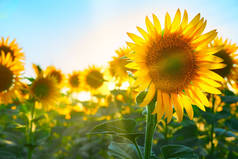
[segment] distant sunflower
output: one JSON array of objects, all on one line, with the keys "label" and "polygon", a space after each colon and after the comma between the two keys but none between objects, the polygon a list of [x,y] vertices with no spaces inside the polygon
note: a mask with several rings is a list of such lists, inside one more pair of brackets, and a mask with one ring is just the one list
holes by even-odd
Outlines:
[{"label": "distant sunflower", "polygon": [[64,82],[64,75],[61,70],[57,69],[53,66],[48,66],[45,71],[46,76],[50,76],[56,79],[57,84],[61,86]]},{"label": "distant sunflower", "polygon": [[237,51],[238,47],[236,44],[233,44],[226,39],[225,41],[221,38],[217,38],[211,43],[212,47],[222,47],[222,49],[216,53],[213,55],[215,55],[223,59],[223,62],[221,62],[227,65],[223,68],[221,69],[217,69],[213,71],[215,72],[226,79],[229,84],[233,83],[234,78],[237,78],[238,74],[238,55],[236,51]]},{"label": "distant sunflower", "polygon": [[7,54],[11,54],[10,55],[12,59],[12,61],[16,61],[20,63],[18,64],[22,63],[22,61],[24,58],[24,52],[23,54],[22,49],[18,47],[18,44],[17,44],[15,39],[9,43],[9,38],[6,39],[6,40],[2,37],[0,41],[0,55],[1,57],[1,53],[2,51],[5,55],[6,56]]},{"label": "distant sunflower", "polygon": [[82,90],[82,81],[81,79],[82,73],[78,71],[75,71],[71,74],[69,74],[68,79],[68,87],[69,87],[71,91],[76,92],[78,92]]},{"label": "distant sunflower", "polygon": [[220,91],[215,87],[220,87],[220,85],[217,81],[223,81],[223,78],[210,70],[223,68],[224,64],[218,63],[223,60],[213,55],[221,48],[209,48],[208,45],[216,36],[217,32],[214,30],[202,35],[207,22],[197,14],[192,21],[188,23],[188,17],[186,9],[181,22],[181,11],[178,9],[172,22],[168,12],[165,17],[165,25],[163,31],[157,17],[153,14],[154,25],[147,16],[145,20],[148,33],[140,27],[136,27],[143,37],[143,38],[129,32],[128,35],[135,43],[129,42],[127,43],[134,52],[128,56],[133,62],[127,65],[130,68],[138,70],[135,74],[137,78],[135,83],[139,86],[139,90],[144,90],[148,88],[148,92],[140,106],[144,106],[150,103],[156,95],[157,101],[154,111],[157,115],[157,119],[159,122],[162,117],[166,118],[169,123],[173,115],[173,107],[174,107],[178,121],[182,121],[183,117],[183,109],[185,108],[189,118],[193,119],[193,111],[192,104],[197,105],[200,109],[205,110],[204,105],[209,107],[209,101],[203,92],[206,92],[216,94],[220,94]]},{"label": "distant sunflower", "polygon": [[25,83],[21,82],[19,85],[19,88],[17,92],[17,96],[20,102],[22,102],[27,99],[29,98],[29,86]]},{"label": "distant sunflower", "polygon": [[117,50],[116,49],[117,56],[114,56],[112,61],[109,62],[109,71],[111,76],[116,78],[119,82],[120,83],[124,82],[125,81],[129,78],[127,70],[128,71],[133,71],[133,70],[126,67],[126,66],[129,62],[128,59],[125,58],[127,54],[128,54],[132,51],[131,50],[129,47],[123,47],[125,48],[121,48]]},{"label": "distant sunflower", "polygon": [[[105,86],[106,79],[105,81],[104,73],[103,73],[101,68],[100,67],[92,66],[90,67],[89,68],[84,70],[83,75],[83,82],[84,88],[86,91],[90,91],[92,93],[96,93],[100,91],[100,92],[105,93],[106,85]],[[103,90],[104,90],[105,90],[104,92]]]},{"label": "distant sunflower", "polygon": [[13,101],[11,100],[16,98],[16,90],[18,90],[20,82],[20,77],[19,77],[24,68],[23,67],[22,65],[18,65],[17,63],[12,61],[12,58],[10,54],[6,54],[6,56],[2,51],[0,58],[0,103],[8,104],[9,103]]},{"label": "distant sunflower", "polygon": [[56,82],[55,78],[54,78],[50,76],[43,76],[43,74],[40,74],[33,82],[30,88],[30,92],[31,96],[37,100],[39,102],[45,107],[47,107],[54,104],[59,96],[59,89]]}]

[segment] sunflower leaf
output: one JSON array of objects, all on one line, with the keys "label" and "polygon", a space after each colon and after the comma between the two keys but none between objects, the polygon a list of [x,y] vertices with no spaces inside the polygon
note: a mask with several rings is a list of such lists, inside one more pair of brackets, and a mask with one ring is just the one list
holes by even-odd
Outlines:
[{"label": "sunflower leaf", "polygon": [[172,145],[165,145],[161,147],[161,151],[164,157],[164,159],[198,159],[198,156],[194,153],[193,149],[190,148],[186,146],[182,145],[176,145],[170,144]]},{"label": "sunflower leaf", "polygon": [[121,119],[119,120],[115,120],[104,122],[94,127],[89,134],[91,135],[100,134],[110,134],[118,136],[121,136],[126,138],[134,142],[137,137],[143,135],[143,133],[137,132],[136,131],[136,121],[132,119]]}]

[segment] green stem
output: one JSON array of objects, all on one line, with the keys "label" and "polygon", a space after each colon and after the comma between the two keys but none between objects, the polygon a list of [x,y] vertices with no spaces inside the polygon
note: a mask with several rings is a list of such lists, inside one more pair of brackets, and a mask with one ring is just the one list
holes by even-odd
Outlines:
[{"label": "green stem", "polygon": [[[210,137],[211,147],[210,154],[212,157],[214,150],[214,142],[213,144],[214,136],[213,138],[215,124],[215,120],[213,119],[212,118],[211,132]],[[215,110],[215,99],[213,94],[212,97],[212,113],[215,113],[214,108]]]},{"label": "green stem", "polygon": [[33,126],[33,122],[32,122],[34,118],[35,110],[35,102],[32,106],[31,113],[31,118],[29,122],[30,128],[29,129],[29,133],[28,148],[28,159],[32,159],[33,150],[34,150],[32,143],[33,143],[33,131],[32,130]]},{"label": "green stem", "polygon": [[34,148],[30,147],[28,149],[28,159],[32,159],[33,149]]},{"label": "green stem", "polygon": [[143,159],[141,150],[140,149],[136,141],[136,138],[134,142],[133,140],[133,142],[136,148],[139,155],[139,158],[142,159]]},{"label": "green stem", "polygon": [[150,159],[152,148],[152,146],[153,138],[156,126],[157,121],[156,120],[156,115],[152,115],[153,109],[154,111],[155,102],[153,99],[147,107],[147,112],[148,110],[147,114],[146,127],[145,144],[144,159]]}]

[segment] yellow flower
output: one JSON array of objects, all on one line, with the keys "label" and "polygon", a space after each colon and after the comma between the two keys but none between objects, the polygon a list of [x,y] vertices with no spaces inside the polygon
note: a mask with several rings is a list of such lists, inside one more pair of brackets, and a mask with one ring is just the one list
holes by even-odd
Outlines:
[{"label": "yellow flower", "polygon": [[64,75],[61,70],[57,69],[53,66],[48,66],[45,71],[46,76],[51,76],[56,79],[58,86],[61,86],[64,82]]},{"label": "yellow flower", "polygon": [[219,112],[223,111],[223,108],[225,105],[224,101],[223,103],[220,96],[218,95],[212,95],[214,96],[210,95],[209,95],[208,99],[209,97],[210,106],[211,106],[213,102],[214,106],[214,112]]},{"label": "yellow flower", "polygon": [[0,41],[0,58],[1,56],[1,52],[3,52],[6,58],[7,54],[11,54],[10,55],[12,59],[12,61],[14,61],[18,62],[18,66],[20,63],[22,66],[22,60],[24,60],[25,56],[24,58],[24,53],[20,50],[23,50],[17,46],[19,45],[17,44],[15,39],[9,43],[9,36],[6,40],[2,37]]},{"label": "yellow flower", "polygon": [[220,87],[220,85],[217,81],[223,81],[223,78],[210,70],[215,69],[223,68],[224,64],[218,63],[223,60],[213,55],[221,48],[211,48],[207,45],[216,37],[217,32],[214,30],[202,35],[207,22],[197,14],[188,24],[188,17],[186,9],[181,21],[181,11],[178,9],[172,22],[168,12],[165,17],[165,25],[163,31],[157,17],[153,14],[153,23],[146,17],[146,22],[147,32],[138,26],[137,28],[143,37],[144,38],[128,32],[128,36],[135,42],[127,42],[134,52],[127,56],[133,61],[127,65],[130,68],[137,69],[135,75],[137,78],[135,84],[139,86],[139,90],[143,90],[148,89],[148,92],[140,106],[144,106],[150,103],[152,99],[156,96],[157,102],[154,111],[157,115],[158,121],[160,121],[162,117],[166,118],[169,123],[173,115],[173,108],[175,109],[178,121],[182,121],[183,117],[183,109],[185,108],[189,118],[193,119],[193,111],[192,104],[197,105],[200,109],[205,111],[204,105],[209,107],[209,101],[203,92],[206,92],[214,94],[218,94],[222,93],[215,87]]},{"label": "yellow flower", "polygon": [[210,44],[214,47],[221,47],[222,49],[216,53],[213,55],[215,55],[223,59],[223,63],[227,65],[223,68],[221,69],[217,69],[213,71],[215,72],[226,79],[230,84],[233,82],[234,78],[237,78],[238,72],[238,55],[236,52],[238,48],[238,46],[235,44],[233,44],[226,39],[225,41],[221,38],[217,38]]},{"label": "yellow flower", "polygon": [[73,73],[68,75],[68,87],[69,87],[71,91],[76,92],[77,92],[81,91],[82,87],[82,82],[81,77],[82,73],[78,71],[74,71]]},{"label": "yellow flower", "polygon": [[121,48],[117,50],[116,49],[117,56],[114,56],[112,61],[109,62],[109,71],[111,76],[116,78],[118,81],[120,86],[122,84],[120,83],[127,81],[129,77],[127,71],[129,71],[133,72],[133,69],[130,69],[125,66],[129,63],[128,59],[125,58],[127,54],[129,54],[131,51],[132,50],[128,47],[124,47],[126,48]]},{"label": "yellow flower", "polygon": [[19,102],[22,102],[29,98],[29,87],[26,83],[22,83],[22,81],[19,85],[19,89],[17,91],[17,96],[19,100]]},{"label": "yellow flower", "polygon": [[97,93],[107,93],[108,90],[106,86],[106,82],[102,68],[98,67],[94,66],[89,67],[89,68],[84,70],[83,75],[83,85],[85,90],[88,91],[89,91],[94,94]]},{"label": "yellow flower", "polygon": [[59,89],[56,82],[55,78],[54,78],[50,76],[44,76],[43,73],[39,73],[37,76],[37,77],[32,83],[30,87],[30,95],[43,105],[43,106],[47,108],[48,106],[52,105],[56,102],[58,97],[59,97]]},{"label": "yellow flower", "polygon": [[16,62],[12,61],[12,58],[10,54],[6,54],[6,56],[4,52],[1,52],[0,61],[0,103],[2,103],[7,104],[12,102],[12,100],[16,98],[16,90],[18,90],[20,83],[20,79],[21,71],[25,70],[24,69],[22,65],[18,65],[17,60]]}]

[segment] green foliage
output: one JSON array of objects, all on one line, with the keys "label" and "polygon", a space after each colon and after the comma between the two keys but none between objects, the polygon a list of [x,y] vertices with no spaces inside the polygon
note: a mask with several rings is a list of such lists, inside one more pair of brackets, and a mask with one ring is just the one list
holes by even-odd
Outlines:
[{"label": "green foliage", "polygon": [[186,146],[182,145],[166,145],[161,147],[161,151],[163,155],[164,159],[198,159],[198,156],[194,153],[193,149],[190,148]]}]

